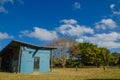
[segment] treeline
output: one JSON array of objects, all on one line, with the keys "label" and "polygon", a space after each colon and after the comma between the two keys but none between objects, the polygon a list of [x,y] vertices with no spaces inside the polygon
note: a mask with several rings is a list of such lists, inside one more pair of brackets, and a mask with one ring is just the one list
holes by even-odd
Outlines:
[{"label": "treeline", "polygon": [[49,45],[49,46],[53,46],[58,48],[58,49],[54,51],[51,57],[52,57],[51,61],[52,63],[52,67],[77,67],[90,66],[94,66],[98,67],[103,66],[104,69],[106,65],[107,66],[113,66],[118,65],[119,67],[120,63],[120,54],[118,53],[111,53],[109,49],[105,48],[98,47],[98,46],[88,42],[77,43],[74,39],[58,38],[60,39],[58,39],[54,41],[50,44]]}]

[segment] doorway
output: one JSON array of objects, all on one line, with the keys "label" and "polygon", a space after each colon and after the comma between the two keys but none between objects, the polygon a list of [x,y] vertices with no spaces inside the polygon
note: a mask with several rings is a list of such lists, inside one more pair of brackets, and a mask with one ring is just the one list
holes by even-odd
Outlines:
[{"label": "doorway", "polygon": [[40,65],[39,67],[40,62],[40,58],[39,57],[35,57],[34,60],[34,72],[39,72],[39,71]]}]

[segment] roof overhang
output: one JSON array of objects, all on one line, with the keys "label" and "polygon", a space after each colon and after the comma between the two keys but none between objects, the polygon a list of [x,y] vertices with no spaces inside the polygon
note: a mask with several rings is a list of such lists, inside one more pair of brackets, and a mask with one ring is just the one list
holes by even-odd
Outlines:
[{"label": "roof overhang", "polygon": [[48,50],[50,50],[57,49],[57,48],[49,46],[39,46],[31,44],[28,43],[15,40],[11,41],[0,53],[0,56],[7,51],[10,50],[18,48],[19,46],[23,46],[35,49]]}]

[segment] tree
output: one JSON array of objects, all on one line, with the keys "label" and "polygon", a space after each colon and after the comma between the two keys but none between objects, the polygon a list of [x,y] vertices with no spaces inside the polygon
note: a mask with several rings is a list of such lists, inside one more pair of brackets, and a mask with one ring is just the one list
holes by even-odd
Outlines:
[{"label": "tree", "polygon": [[60,38],[59,38],[53,41],[52,43],[48,44],[48,46],[52,46],[57,47],[57,49],[55,53],[56,54],[53,54],[54,57],[58,59],[59,62],[57,63],[60,63],[63,68],[65,68],[66,60],[68,56],[68,50],[70,45],[72,45],[72,41],[71,40],[64,37]]},{"label": "tree", "polygon": [[102,66],[103,64],[103,68],[105,71],[105,66],[109,64],[110,58],[110,51],[108,49],[104,48],[98,48],[101,50],[100,53],[101,57],[100,55],[101,61]]},{"label": "tree", "polygon": [[110,57],[109,65],[111,66],[113,66],[117,65],[118,61],[117,57],[112,54],[111,53],[109,57]]},{"label": "tree", "polygon": [[98,67],[103,66],[104,71],[105,70],[105,66],[109,64],[109,63],[114,61],[114,57],[110,54],[110,51],[106,48],[99,48],[98,46],[91,43],[85,42],[81,43],[77,44],[79,45],[74,45],[70,47],[69,51],[71,56],[74,57],[79,57],[80,54],[81,56],[80,57],[80,61],[78,62],[80,62],[84,65],[96,65]]},{"label": "tree", "polygon": [[88,65],[92,63],[93,61],[94,55],[93,48],[98,46],[91,44],[93,43],[86,42],[82,42],[84,43],[79,43],[78,45],[80,50],[81,60],[82,64],[84,65]]},{"label": "tree", "polygon": [[116,65],[120,66],[120,53],[116,52],[114,52],[111,54],[113,57],[112,65]]},{"label": "tree", "polygon": [[71,61],[72,60],[77,56],[80,54],[80,50],[78,46],[79,45],[75,45],[75,44],[71,46],[70,46],[69,50],[70,56]]},{"label": "tree", "polygon": [[[60,38],[54,41],[50,44],[48,45],[53,46],[54,46],[58,48],[55,53],[53,59],[54,57],[54,61],[56,65],[60,65],[59,64],[64,68],[66,66],[66,62],[67,62],[67,66],[75,67],[75,66],[79,67],[84,65],[89,66],[89,65],[92,66],[90,65],[94,66],[93,65],[98,67],[103,66],[104,71],[105,70],[105,66],[108,65],[110,64],[108,63],[113,63],[115,59],[115,57],[114,56],[110,54],[110,50],[106,48],[101,48],[96,45],[93,44],[88,42],[79,43],[79,44],[75,42],[75,40],[74,39]],[[119,57],[118,59],[120,60]],[[69,57],[70,55],[70,59]]]},{"label": "tree", "polygon": [[90,65],[96,65],[97,61],[96,62],[97,58],[96,60],[97,57],[96,57],[99,51],[99,50],[96,45],[90,45],[92,46],[86,49],[86,53],[84,53],[89,55],[86,57],[88,62],[85,63],[88,63]]},{"label": "tree", "polygon": [[[86,43],[87,42],[80,43],[76,45],[72,45],[69,50],[69,52],[72,59],[74,59],[74,58],[77,59],[78,62],[76,63],[82,66],[82,65],[91,65],[92,64],[93,65],[94,64],[94,59],[95,59],[95,52],[94,52],[94,48],[96,49],[97,47],[96,45],[93,45],[92,43]],[[79,63],[78,63],[79,62]]]}]

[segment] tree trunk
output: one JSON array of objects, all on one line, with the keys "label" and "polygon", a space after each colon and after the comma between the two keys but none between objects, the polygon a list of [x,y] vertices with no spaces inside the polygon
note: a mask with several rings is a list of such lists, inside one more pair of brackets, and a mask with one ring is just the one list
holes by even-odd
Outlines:
[{"label": "tree trunk", "polygon": [[105,70],[105,66],[103,64],[103,70]]},{"label": "tree trunk", "polygon": [[97,66],[98,69],[100,66],[100,64],[95,65]]},{"label": "tree trunk", "polygon": [[65,68],[65,64],[62,64],[62,68]]},{"label": "tree trunk", "polygon": [[78,71],[78,68],[76,64],[76,71]]}]

